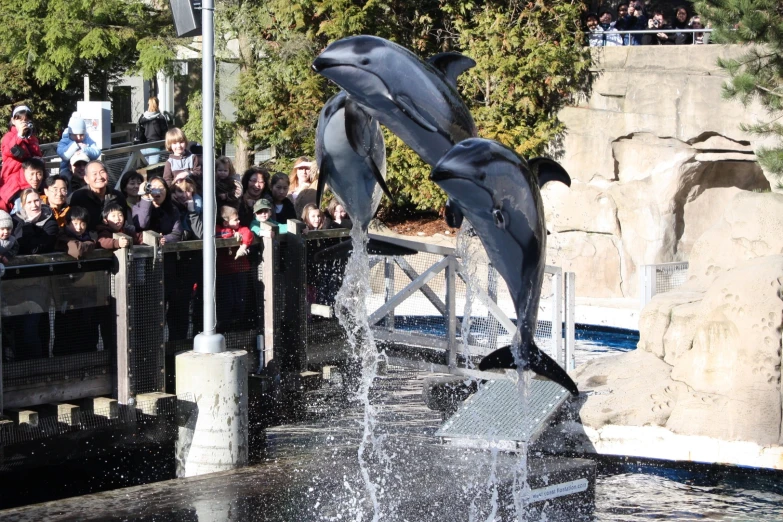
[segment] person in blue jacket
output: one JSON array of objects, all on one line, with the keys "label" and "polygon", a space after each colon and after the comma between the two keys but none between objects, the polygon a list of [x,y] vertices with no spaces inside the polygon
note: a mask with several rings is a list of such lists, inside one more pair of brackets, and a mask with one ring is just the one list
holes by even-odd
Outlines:
[{"label": "person in blue jacket", "polygon": [[57,148],[57,152],[61,159],[60,174],[66,176],[70,181],[71,173],[70,158],[78,151],[84,152],[91,161],[97,160],[101,154],[101,150],[95,142],[86,132],[86,125],[84,119],[77,113],[73,113],[68,123],[68,128],[65,130]]}]

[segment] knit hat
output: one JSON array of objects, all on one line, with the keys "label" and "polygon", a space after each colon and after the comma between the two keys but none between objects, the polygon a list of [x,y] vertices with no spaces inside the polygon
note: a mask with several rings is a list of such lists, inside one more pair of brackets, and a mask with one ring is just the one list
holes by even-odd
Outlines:
[{"label": "knit hat", "polygon": [[12,114],[12,119],[18,114],[21,112],[26,112],[32,115],[32,112],[28,106],[24,105],[21,105],[14,108]]},{"label": "knit hat", "polygon": [[11,217],[7,212],[0,210],[0,228],[13,228],[13,222]]},{"label": "knit hat", "polygon": [[266,199],[262,198],[256,202],[253,208],[253,213],[257,213],[263,210],[271,210],[272,208],[271,203]]},{"label": "knit hat", "polygon": [[75,112],[72,115],[68,123],[68,125],[71,134],[86,134],[86,126],[84,120],[80,115],[80,114]]},{"label": "knit hat", "polygon": [[90,159],[84,151],[80,150],[74,153],[70,159],[70,165],[73,167],[76,163],[80,162],[84,162],[89,163]]}]

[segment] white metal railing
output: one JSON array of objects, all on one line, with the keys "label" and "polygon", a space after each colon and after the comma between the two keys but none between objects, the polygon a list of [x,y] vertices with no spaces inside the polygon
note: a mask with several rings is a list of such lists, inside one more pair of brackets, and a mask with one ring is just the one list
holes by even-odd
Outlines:
[{"label": "white metal railing", "polygon": [[[695,35],[690,44],[695,46],[697,43],[695,36],[696,33],[705,35],[701,44],[708,44],[713,29],[703,29],[657,29],[635,30],[621,30],[613,29],[606,31],[601,31],[593,32],[588,30],[584,32],[589,38],[603,37],[605,43],[607,36],[637,35],[665,33],[666,34],[676,34],[678,33],[693,34]],[[624,38],[622,44],[612,44],[619,46],[630,45],[624,43]]]},{"label": "white metal railing", "polygon": [[[411,346],[421,346],[448,352],[447,364],[421,363],[423,369],[459,375],[488,378],[484,373],[459,365],[470,357],[483,356],[510,342],[517,328],[510,316],[515,314],[512,302],[504,284],[496,284],[501,279],[490,265],[485,265],[486,282],[481,276],[470,286],[474,298],[471,319],[480,321],[480,333],[468,328],[464,330],[458,311],[457,303],[467,300],[467,279],[460,270],[460,261],[453,248],[382,236],[383,241],[393,242],[420,252],[417,256],[371,257],[371,264],[377,277],[383,276],[383,284],[372,285],[382,289],[382,295],[374,294],[378,300],[368,304],[369,323],[377,340]],[[536,337],[541,349],[548,352],[562,367],[574,369],[575,328],[574,313],[574,273],[564,273],[560,267],[546,266],[548,297],[539,310],[539,320]],[[426,308],[425,313],[442,319],[446,334],[400,328],[399,323]],[[404,276],[404,287],[395,279],[395,274]],[[413,259],[429,253],[416,264]],[[499,378],[494,372],[490,378]],[[466,339],[461,334],[468,331]],[[407,365],[413,362],[406,358]]]},{"label": "white metal railing", "polygon": [[642,265],[639,272],[640,276],[640,300],[641,308],[644,308],[655,295],[670,291],[684,284],[687,279],[688,262],[672,262],[668,263],[646,265]]}]

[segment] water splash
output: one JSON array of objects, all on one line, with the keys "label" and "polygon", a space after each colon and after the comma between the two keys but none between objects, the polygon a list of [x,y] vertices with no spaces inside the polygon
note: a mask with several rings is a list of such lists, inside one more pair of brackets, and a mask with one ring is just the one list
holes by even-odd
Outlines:
[{"label": "water splash", "polygon": [[466,366],[471,369],[474,367],[470,351],[470,346],[472,319],[472,308],[475,295],[475,286],[477,279],[477,269],[479,265],[477,257],[477,242],[471,240],[475,235],[472,225],[465,219],[458,233],[456,244],[456,255],[459,262],[459,272],[466,286],[466,297],[463,312],[463,318],[461,326],[461,335],[463,347],[463,354],[466,360]]},{"label": "water splash", "polygon": [[[346,333],[350,359],[354,367],[361,369],[361,380],[353,398],[363,406],[362,433],[357,455],[365,492],[372,505],[373,512],[372,521],[375,522],[384,516],[381,505],[383,493],[383,479],[373,479],[372,464],[376,462],[382,467],[380,474],[386,473],[390,470],[391,460],[383,451],[383,436],[377,435],[377,412],[370,400],[370,390],[378,372],[379,363],[386,357],[377,350],[373,334],[368,321],[367,306],[371,288],[369,256],[367,251],[368,235],[356,222],[351,231],[351,239],[353,243],[353,251],[347,262],[342,285],[336,296],[335,307],[335,314]],[[364,519],[364,513],[357,507],[354,514],[357,522]]]}]

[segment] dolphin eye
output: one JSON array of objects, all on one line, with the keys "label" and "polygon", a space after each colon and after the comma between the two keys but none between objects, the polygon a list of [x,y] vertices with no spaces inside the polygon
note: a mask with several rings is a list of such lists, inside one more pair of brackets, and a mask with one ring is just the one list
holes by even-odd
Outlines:
[{"label": "dolphin eye", "polygon": [[370,59],[366,57],[362,57],[359,61],[360,64],[363,65],[367,65],[370,63]]},{"label": "dolphin eye", "polygon": [[504,229],[505,227],[505,219],[503,215],[502,210],[498,209],[493,209],[492,214],[495,224],[498,228]]}]

